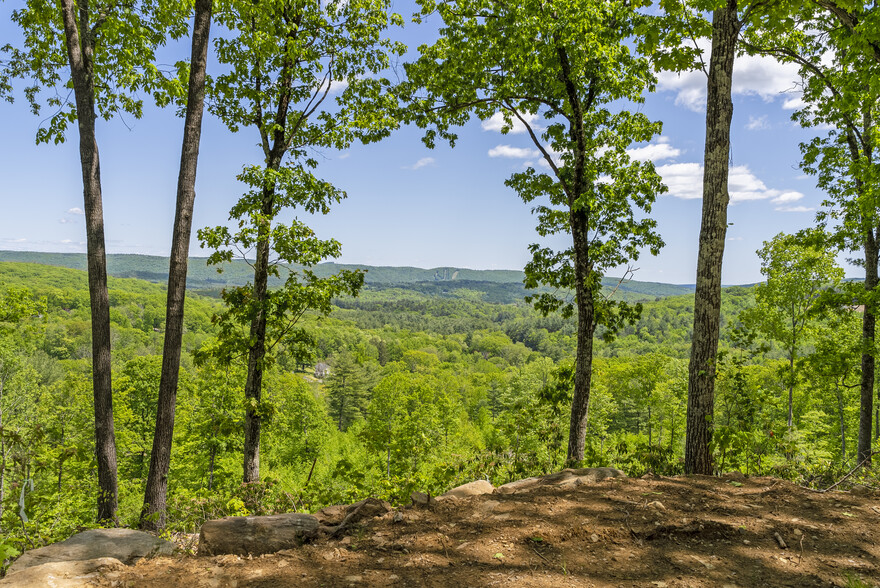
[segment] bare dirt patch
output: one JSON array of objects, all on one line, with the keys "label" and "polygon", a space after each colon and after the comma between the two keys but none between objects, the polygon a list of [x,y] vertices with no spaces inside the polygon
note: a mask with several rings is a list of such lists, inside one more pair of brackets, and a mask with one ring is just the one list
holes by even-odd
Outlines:
[{"label": "bare dirt patch", "polygon": [[429,506],[405,508],[362,523],[343,538],[323,537],[303,547],[252,558],[228,555],[211,557],[184,555],[141,561],[133,567],[103,575],[99,585],[168,588],[175,586],[208,587],[415,586],[634,587],[880,586],[880,493],[829,492],[821,495],[773,478],[717,478],[696,476],[642,479],[612,479],[575,488],[539,487],[524,493],[486,495],[446,500]]}]

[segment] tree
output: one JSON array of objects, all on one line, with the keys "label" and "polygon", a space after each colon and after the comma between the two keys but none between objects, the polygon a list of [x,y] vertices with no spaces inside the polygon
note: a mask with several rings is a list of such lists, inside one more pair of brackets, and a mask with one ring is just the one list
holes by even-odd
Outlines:
[{"label": "tree", "polygon": [[[665,15],[664,21],[669,27],[661,39],[668,53],[659,57],[658,64],[663,67],[681,68],[683,59],[693,55],[693,51],[680,49],[682,38],[690,38],[693,42],[711,32],[711,54],[707,71],[700,50],[696,51],[696,65],[707,74],[707,101],[701,225],[698,246],[692,343],[689,364],[687,422],[685,453],[685,473],[712,474],[713,466],[710,445],[712,439],[716,369],[720,331],[722,265],[727,226],[727,207],[729,203],[728,179],[730,160],[730,129],[733,115],[732,80],[734,61],[742,31],[752,23],[777,20],[788,14],[790,2],[763,0],[685,0],[664,2]],[[711,29],[707,28],[701,13],[712,10]],[[646,35],[653,45],[661,34],[657,31],[648,31]]]},{"label": "tree", "polygon": [[[57,4],[30,0],[25,9],[13,11],[13,19],[24,31],[24,48],[9,50],[12,63],[6,70],[34,82],[25,92],[35,112],[40,112],[41,90],[62,87],[73,88],[74,102],[50,93],[45,103],[56,112],[48,118],[48,125],[37,131],[37,142],[63,141],[69,124],[76,120],[78,126],[86,225],[88,270],[92,328],[92,369],[95,421],[95,447],[99,482],[98,521],[116,521],[117,481],[112,395],[110,328],[99,155],[96,134],[97,117],[108,119],[121,111],[140,118],[143,102],[137,95],[139,91],[155,92],[160,102],[167,102],[167,80],[154,64],[155,49],[170,38],[179,38],[186,29],[180,5],[174,2],[160,3],[145,2],[122,6],[114,2],[62,0]],[[64,67],[69,67],[70,75],[65,76]]]},{"label": "tree", "polygon": [[192,46],[183,140],[177,190],[177,199],[169,268],[162,370],[159,388],[154,439],[140,522],[141,528],[164,528],[167,488],[167,479],[171,455],[183,328],[187,270],[195,195],[195,185],[204,102],[207,55],[213,0],[196,0],[192,38]]},{"label": "tree", "polygon": [[860,2],[841,2],[818,0],[804,6],[799,15],[804,25],[754,40],[755,49],[798,64],[804,81],[804,108],[794,114],[794,118],[804,127],[829,126],[829,132],[801,145],[803,155],[802,168],[808,173],[817,176],[817,185],[828,193],[824,210],[817,214],[818,223],[831,234],[832,243],[846,251],[861,253],[861,259],[850,261],[865,268],[865,279],[861,285],[849,284],[845,286],[848,296],[863,306],[858,460],[870,462],[872,420],[875,380],[875,341],[876,319],[880,302],[878,267],[880,260],[880,206],[878,202],[875,152],[878,148],[876,119],[878,113],[876,105],[880,92],[874,82],[880,72],[880,37],[876,24],[880,10]]},{"label": "tree", "polygon": [[345,431],[352,422],[362,417],[367,401],[367,375],[363,367],[355,361],[349,352],[344,351],[337,355],[333,362],[331,372],[326,382],[329,412],[336,423],[339,431]]},{"label": "tree", "polygon": [[[836,264],[833,250],[823,245],[825,236],[817,233],[801,235],[788,235],[780,233],[756,252],[762,261],[761,272],[767,279],[756,287],[756,306],[740,314],[743,323],[764,335],[767,339],[780,345],[787,361],[787,369],[783,379],[788,390],[788,411],[787,424],[790,431],[793,426],[793,395],[797,378],[796,365],[811,323],[816,316],[817,303],[822,292],[837,285],[843,277],[843,270]],[[812,240],[805,243],[804,236]]]},{"label": "tree", "polygon": [[[295,218],[288,226],[278,222],[279,215],[287,208],[300,208],[309,213],[328,213],[331,205],[346,196],[343,191],[312,174],[317,162],[308,152],[316,148],[346,149],[355,139],[372,140],[384,136],[395,123],[384,115],[382,88],[388,82],[375,77],[402,48],[381,37],[389,22],[387,0],[332,0],[328,3],[303,0],[275,0],[261,4],[234,0],[217,11],[217,21],[231,32],[216,39],[218,61],[228,70],[213,81],[211,110],[233,131],[252,126],[258,131],[264,158],[262,165],[246,166],[238,178],[250,189],[229,212],[239,228],[234,233],[224,226],[198,231],[203,245],[215,249],[208,262],[214,264],[232,260],[234,248],[243,254],[253,250],[254,280],[249,285],[224,290],[223,298],[228,308],[216,317],[225,360],[246,356],[244,482],[258,481],[262,378],[276,344],[283,341],[292,346],[306,335],[296,322],[309,309],[329,314],[331,299],[344,293],[356,294],[363,282],[363,272],[344,270],[334,276],[319,278],[309,268],[323,260],[340,256],[341,246],[336,240],[319,240],[310,228]],[[287,274],[280,289],[268,291],[269,277],[280,279],[282,270]],[[332,102],[326,99],[337,86],[345,86]]]},{"label": "tree", "polygon": [[409,81],[402,86],[402,96],[411,103],[408,117],[426,130],[423,141],[432,148],[438,136],[454,145],[456,137],[451,128],[465,123],[472,114],[484,120],[500,112],[505,122],[503,132],[509,132],[515,124],[524,126],[547,172],[529,168],[506,181],[527,204],[546,199],[535,207],[540,237],[569,233],[572,245],[560,252],[537,244],[529,246],[533,257],[526,267],[526,288],[543,284],[559,292],[574,292],[573,299],[542,292],[530,299],[544,314],[559,310],[567,317],[577,312],[577,352],[567,457],[571,463],[583,460],[589,402],[593,339],[597,325],[604,325],[609,337],[626,319],[633,320],[639,310],[601,297],[601,279],[605,271],[638,258],[643,248],[656,255],[662,245],[652,218],[637,218],[636,209],[649,213],[655,196],[665,190],[651,163],[631,160],[626,150],[633,142],[648,141],[660,131],[660,124],[620,108],[621,103],[642,101],[642,93],[653,88],[654,80],[649,60],[632,52],[632,35],[648,26],[648,18],[638,14],[630,2],[585,0],[508,5],[487,0],[461,0],[454,2],[419,1],[423,16],[436,10],[444,21],[440,39],[434,45],[420,47],[421,58],[405,66]]}]

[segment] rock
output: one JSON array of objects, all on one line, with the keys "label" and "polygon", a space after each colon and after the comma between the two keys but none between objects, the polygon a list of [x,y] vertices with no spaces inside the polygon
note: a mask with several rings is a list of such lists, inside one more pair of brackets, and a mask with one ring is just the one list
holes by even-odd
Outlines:
[{"label": "rock", "polygon": [[647,507],[658,511],[666,511],[666,507],[659,501],[654,501],[647,504]]},{"label": "rock", "polygon": [[315,537],[318,529],[318,519],[312,515],[297,513],[266,516],[229,517],[223,519],[208,521],[203,524],[200,532],[199,555],[219,555],[224,554],[249,555],[261,555],[299,546]]},{"label": "rock", "polygon": [[169,542],[144,532],[120,528],[111,529],[93,529],[76,534],[64,541],[28,551],[16,560],[8,570],[9,574],[31,567],[53,562],[67,562],[93,560],[101,558],[112,558],[128,565],[142,558],[160,555],[170,555],[173,551],[173,544]]},{"label": "rock", "polygon": [[0,586],[13,586],[17,588],[80,588],[87,585],[91,585],[93,580],[97,580],[99,575],[105,573],[123,569],[125,565],[119,560],[111,557],[101,557],[92,559],[68,561],[53,561],[22,568],[17,571],[7,573],[6,577],[0,581]]},{"label": "rock", "polygon": [[457,487],[437,497],[437,500],[444,500],[450,498],[461,498],[489,494],[494,491],[494,486],[489,482],[485,480],[478,480]]},{"label": "rock", "polygon": [[550,475],[530,478],[513,482],[500,486],[496,491],[501,494],[510,494],[527,491],[540,486],[553,486],[567,488],[575,488],[581,485],[595,483],[609,478],[626,477],[625,473],[615,468],[600,467],[596,468],[569,468]]},{"label": "rock", "polygon": [[318,520],[320,524],[331,526],[340,524],[347,513],[349,505],[334,505],[323,508],[315,513],[313,514]]},{"label": "rock", "polygon": [[436,502],[434,498],[429,494],[421,492],[414,492],[411,494],[411,498],[413,506],[431,506]]},{"label": "rock", "polygon": [[497,488],[496,491],[501,494],[511,494],[532,489],[540,485],[542,478],[540,477],[531,477],[525,479],[514,481],[503,485]]},{"label": "rock", "polygon": [[388,502],[371,497],[349,506],[345,517],[342,521],[333,531],[331,534],[335,538],[354,525],[366,519],[380,516],[392,511],[392,507]]},{"label": "rock", "polygon": [[742,481],[746,479],[746,476],[740,471],[736,470],[724,473],[721,477],[726,480]]}]

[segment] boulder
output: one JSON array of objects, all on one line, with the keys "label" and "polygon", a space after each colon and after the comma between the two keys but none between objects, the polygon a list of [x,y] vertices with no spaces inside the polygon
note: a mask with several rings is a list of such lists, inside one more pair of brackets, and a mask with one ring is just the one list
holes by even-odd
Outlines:
[{"label": "boulder", "polygon": [[609,478],[626,477],[625,473],[614,468],[602,467],[595,468],[569,468],[550,475],[529,478],[508,483],[497,488],[497,492],[501,494],[510,494],[528,491],[541,486],[552,486],[571,489],[581,485],[595,483]]},{"label": "boulder", "polygon": [[92,559],[69,561],[57,561],[21,568],[17,571],[8,573],[0,582],[0,586],[8,586],[18,588],[79,588],[97,583],[100,576],[106,573],[120,570],[126,566],[118,559],[106,557]]},{"label": "boulder", "polygon": [[338,536],[354,525],[366,519],[381,516],[392,511],[392,506],[386,501],[377,499],[371,497],[349,506],[344,519],[332,532],[332,536]]},{"label": "boulder", "polygon": [[321,525],[334,526],[340,524],[346,515],[350,505],[333,505],[321,509],[313,514],[318,520]]},{"label": "boulder", "polygon": [[430,494],[416,491],[411,493],[412,505],[420,507],[432,506],[436,501]]},{"label": "boulder", "polygon": [[199,555],[220,555],[224,554],[247,555],[260,555],[300,546],[303,543],[316,537],[318,526],[318,519],[312,515],[297,513],[266,516],[230,517],[205,522],[200,529]]},{"label": "boulder", "polygon": [[491,494],[495,489],[491,483],[485,480],[478,480],[457,487],[436,498],[436,500],[444,500],[450,498],[462,498],[487,494]]},{"label": "boulder", "polygon": [[26,552],[14,562],[7,572],[11,574],[27,568],[53,562],[69,562],[93,560],[101,558],[112,558],[128,565],[142,558],[160,555],[170,555],[173,550],[173,544],[150,534],[129,529],[115,528],[111,529],[92,529],[77,534],[64,541]]}]

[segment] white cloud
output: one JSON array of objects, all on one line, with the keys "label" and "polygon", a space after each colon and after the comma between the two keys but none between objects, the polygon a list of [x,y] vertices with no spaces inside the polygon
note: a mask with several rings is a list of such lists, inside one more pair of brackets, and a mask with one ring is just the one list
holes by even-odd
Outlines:
[{"label": "white cloud", "polygon": [[801,193],[796,191],[788,191],[784,192],[773,198],[773,202],[779,204],[794,202],[803,198],[805,196]]},{"label": "white cloud", "polygon": [[[784,64],[770,57],[742,55],[737,57],[734,63],[733,85],[732,89],[733,95],[757,95],[766,102],[771,102],[780,96],[784,97],[783,108],[795,108],[800,94],[793,95],[800,80],[797,64]],[[676,93],[675,104],[697,112],[705,111],[707,77],[701,69],[682,73],[666,72],[658,73],[658,90],[669,91]],[[708,67],[710,52],[710,41],[699,39],[698,44],[704,51],[704,59]]]},{"label": "white cloud", "polygon": [[702,186],[703,166],[697,163],[674,163],[664,165],[657,168],[658,172],[669,189],[668,194],[683,199],[698,199],[702,197]]},{"label": "white cloud", "polygon": [[673,159],[677,157],[681,154],[681,150],[670,145],[667,137],[659,137],[656,143],[652,143],[642,147],[628,149],[627,152],[632,159],[639,161],[652,161],[656,162],[666,159]]},{"label": "white cloud", "polygon": [[67,218],[62,218],[57,221],[61,224],[65,224],[72,223],[73,221]]},{"label": "white cloud", "polygon": [[82,209],[78,207],[74,207],[67,210],[67,214],[83,215],[85,214],[83,210]]},{"label": "white cloud", "polygon": [[[344,79],[340,80],[329,80],[329,94],[338,94],[344,91],[349,86],[349,82]],[[328,81],[324,79],[316,79],[316,82],[319,83],[318,89],[321,93],[327,90]]]},{"label": "white cloud", "polygon": [[816,209],[812,207],[800,206],[781,206],[775,208],[774,211],[785,212],[799,213],[806,212],[810,212]]},{"label": "white cloud", "polygon": [[418,169],[435,164],[436,160],[432,157],[425,157],[418,160],[417,162],[410,166],[404,166],[404,169],[418,170]]},{"label": "white cloud", "polygon": [[499,145],[489,150],[488,153],[489,157],[495,158],[499,157],[510,158],[518,158],[525,159],[538,157],[541,155],[539,151],[532,149],[515,147],[508,145]]},{"label": "white cloud", "polygon": [[766,115],[758,117],[755,117],[749,114],[749,120],[746,125],[746,129],[751,130],[765,130],[770,128]]},{"label": "white cloud", "polygon": [[742,241],[744,240],[743,237],[731,237],[727,238],[727,241]]},{"label": "white cloud", "polygon": [[[505,123],[503,114],[497,111],[493,116],[486,120],[482,121],[481,126],[484,131],[490,131],[501,132]],[[509,134],[518,134],[527,132],[526,127],[518,120],[516,116],[512,115],[512,126]],[[527,114],[522,114],[523,119],[534,129],[537,128],[533,123],[538,118],[537,114]]]},{"label": "white cloud", "polygon": [[[802,198],[804,194],[794,191],[783,191],[769,188],[749,170],[748,166],[743,165],[730,167],[728,179],[728,187],[732,203],[759,200],[771,200],[775,203],[787,203],[796,201]],[[661,166],[656,169],[669,189],[668,194],[683,199],[698,199],[702,197],[703,165],[696,163],[675,163]]]}]

